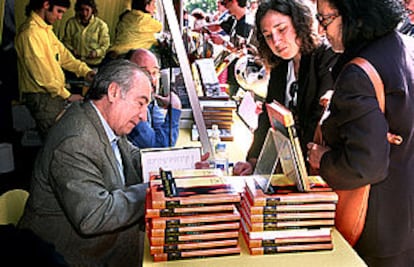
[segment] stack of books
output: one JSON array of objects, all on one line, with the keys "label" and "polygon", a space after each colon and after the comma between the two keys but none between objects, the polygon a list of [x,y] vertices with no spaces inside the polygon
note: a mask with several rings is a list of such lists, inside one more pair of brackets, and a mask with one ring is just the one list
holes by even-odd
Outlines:
[{"label": "stack of books", "polygon": [[237,207],[241,199],[241,194],[229,184],[221,176],[209,175],[188,178],[188,171],[182,178],[172,178],[172,172],[162,171],[160,177],[152,175],[152,179],[147,193],[146,212],[146,229],[150,245],[150,253],[155,261],[168,261],[184,259],[212,257],[232,255],[240,255],[240,249],[238,240],[240,227],[240,214]]},{"label": "stack of books", "polygon": [[222,141],[233,141],[234,137],[231,131],[231,128],[234,121],[234,114],[237,107],[236,103],[232,100],[200,100],[200,105],[205,124],[209,130],[213,124],[217,124],[220,131],[220,137]]},{"label": "stack of books", "polygon": [[[258,175],[246,180],[246,184],[240,210],[241,216],[241,231],[251,255],[274,254],[278,253],[329,250],[333,250],[332,231],[334,224],[336,203],[338,199],[337,194],[330,189],[324,181],[317,176],[309,176],[309,180],[314,180],[311,191],[305,192],[299,192],[294,184],[285,175],[271,175],[269,184],[269,179]],[[272,187],[272,194],[264,189]]]}]

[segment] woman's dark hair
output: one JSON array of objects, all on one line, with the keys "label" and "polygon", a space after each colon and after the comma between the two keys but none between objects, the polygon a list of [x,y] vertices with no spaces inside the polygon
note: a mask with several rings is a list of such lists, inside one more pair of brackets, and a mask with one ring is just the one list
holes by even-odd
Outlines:
[{"label": "woman's dark hair", "polygon": [[378,38],[394,30],[403,18],[405,10],[403,1],[397,0],[326,0],[330,4],[332,8],[336,9],[342,17],[342,33],[343,43],[345,48],[366,41],[370,41]]},{"label": "woman's dark hair", "polygon": [[146,6],[153,0],[132,0],[131,7],[134,10],[139,10],[143,12],[148,13],[145,8],[146,8]]},{"label": "woman's dark hair", "polygon": [[302,54],[310,54],[319,44],[316,32],[312,26],[314,22],[313,18],[313,14],[310,7],[298,0],[264,0],[259,6],[256,13],[255,23],[257,28],[256,35],[258,45],[258,49],[260,52],[267,65],[272,67],[277,65],[282,59],[273,54],[273,53],[267,44],[260,28],[261,22],[268,11],[272,10],[290,17],[298,39],[301,41],[300,50]]},{"label": "woman's dark hair", "polygon": [[80,11],[81,10],[81,6],[84,5],[88,6],[92,8],[92,12],[95,17],[98,13],[97,6],[94,0],[77,0],[77,1],[74,8],[76,12]]},{"label": "woman's dark hair", "polygon": [[48,1],[50,5],[50,10],[52,10],[54,6],[59,6],[64,7],[68,9],[70,8],[70,4],[71,4],[70,0],[30,0],[28,4],[26,5],[25,10],[25,15],[30,17],[31,11],[35,11],[41,9],[43,6],[44,2]]}]

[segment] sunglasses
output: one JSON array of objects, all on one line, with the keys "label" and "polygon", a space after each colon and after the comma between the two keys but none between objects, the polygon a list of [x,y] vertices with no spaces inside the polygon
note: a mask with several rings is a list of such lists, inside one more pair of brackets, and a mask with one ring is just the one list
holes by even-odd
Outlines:
[{"label": "sunglasses", "polygon": [[341,15],[335,14],[330,14],[322,15],[324,14],[317,13],[316,16],[316,18],[319,23],[323,28],[325,30],[327,30],[327,28],[336,18],[340,16]]}]

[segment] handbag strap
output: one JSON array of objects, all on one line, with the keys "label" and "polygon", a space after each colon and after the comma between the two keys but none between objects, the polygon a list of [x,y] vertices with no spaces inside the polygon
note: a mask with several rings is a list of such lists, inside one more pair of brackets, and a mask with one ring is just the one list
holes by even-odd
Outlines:
[{"label": "handbag strap", "polygon": [[[357,65],[362,69],[363,69],[370,79],[374,86],[377,100],[379,105],[380,110],[385,114],[385,95],[384,86],[380,76],[374,66],[367,60],[361,57],[356,57],[346,64],[353,64]],[[402,143],[403,139],[400,135],[393,134],[388,132],[387,137],[388,141],[392,144],[399,145]]]},{"label": "handbag strap", "polygon": [[346,64],[353,64],[357,65],[361,68],[363,69],[370,79],[374,86],[377,99],[380,109],[384,114],[385,112],[385,99],[384,86],[380,76],[375,68],[369,61],[361,57],[358,57],[354,58],[349,62]]}]

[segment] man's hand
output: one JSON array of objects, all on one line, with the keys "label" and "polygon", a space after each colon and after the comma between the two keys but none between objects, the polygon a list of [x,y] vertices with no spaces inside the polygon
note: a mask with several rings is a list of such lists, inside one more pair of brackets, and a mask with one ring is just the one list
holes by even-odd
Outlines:
[{"label": "man's hand", "polygon": [[85,79],[87,82],[92,82],[92,81],[96,74],[96,72],[92,70],[93,71],[90,71],[86,74]]},{"label": "man's hand", "polygon": [[233,175],[241,176],[250,175],[253,173],[253,167],[251,163],[249,162],[238,162],[234,165],[233,170]]},{"label": "man's hand", "polygon": [[72,94],[67,100],[70,102],[81,101],[83,100],[83,96],[79,94]]},{"label": "man's hand", "polygon": [[[157,100],[162,103],[162,107],[168,107],[170,103],[171,105],[171,107],[175,109],[181,110],[182,106],[181,102],[177,94],[173,92],[170,92],[171,95],[163,96],[155,94],[154,97]],[[171,99],[171,103],[170,101]]]},{"label": "man's hand", "polygon": [[200,161],[195,163],[195,168],[198,169],[209,169],[210,167],[210,163],[208,161],[209,156],[210,158],[210,153],[208,152],[206,153],[205,154],[201,156],[201,160]]},{"label": "man's hand", "polygon": [[320,162],[322,158],[325,153],[331,150],[330,148],[326,146],[322,146],[312,142],[309,142],[307,145],[308,151],[307,160],[309,163],[310,167],[316,170],[318,170],[320,167]]}]

